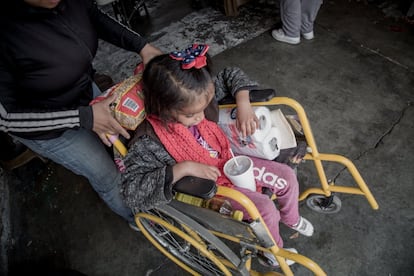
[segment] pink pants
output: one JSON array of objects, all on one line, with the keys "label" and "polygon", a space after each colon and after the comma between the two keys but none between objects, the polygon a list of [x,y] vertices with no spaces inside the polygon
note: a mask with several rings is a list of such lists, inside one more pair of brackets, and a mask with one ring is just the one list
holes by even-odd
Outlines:
[{"label": "pink pants", "polygon": [[[279,211],[276,207],[274,202],[266,195],[259,192],[254,192],[247,189],[235,187],[234,188],[247,196],[256,206],[273,237],[278,246],[282,248],[283,246],[283,241],[279,233],[279,221],[289,226],[291,226],[297,223],[299,219],[299,206],[298,202],[299,190],[299,185],[295,173],[288,165],[272,161],[255,158],[252,157],[254,165],[254,170],[257,186],[264,186],[270,188],[277,197],[279,207]],[[239,203],[231,201],[233,208],[236,209],[243,210],[245,220],[250,218],[247,212],[243,209]]]}]

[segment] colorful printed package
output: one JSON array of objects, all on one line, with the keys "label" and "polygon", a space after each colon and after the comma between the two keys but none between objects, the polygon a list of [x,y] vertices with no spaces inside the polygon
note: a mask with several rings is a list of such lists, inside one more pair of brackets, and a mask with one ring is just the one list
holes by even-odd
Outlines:
[{"label": "colorful printed package", "polygon": [[142,75],[143,67],[141,63],[134,72],[134,75],[115,85],[107,90],[101,95],[91,101],[91,105],[101,101],[113,94],[118,96],[111,106],[114,118],[125,128],[129,130],[135,130],[137,127],[145,118],[144,100],[142,90]]}]

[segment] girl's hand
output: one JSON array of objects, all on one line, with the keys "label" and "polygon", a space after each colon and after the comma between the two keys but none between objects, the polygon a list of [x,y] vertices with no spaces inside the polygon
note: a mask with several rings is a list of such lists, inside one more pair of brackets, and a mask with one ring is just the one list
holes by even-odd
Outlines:
[{"label": "girl's hand", "polygon": [[92,105],[93,117],[93,126],[92,130],[97,134],[105,145],[110,146],[112,145],[107,136],[107,134],[112,135],[121,135],[128,139],[131,137],[126,130],[120,125],[112,115],[110,107],[110,104],[115,101],[117,95],[112,95],[106,99]]},{"label": "girl's hand", "polygon": [[216,181],[219,176],[221,175],[220,171],[217,167],[211,166],[196,162],[192,161],[184,161],[179,163],[178,163],[173,166],[173,183],[174,183],[180,179],[185,176],[193,176],[211,180]]},{"label": "girl's hand", "polygon": [[236,117],[236,127],[244,138],[247,136],[253,135],[256,130],[259,126],[259,121],[253,110],[252,106],[250,105],[249,94],[249,90],[242,90],[237,92],[236,97],[237,112]]}]

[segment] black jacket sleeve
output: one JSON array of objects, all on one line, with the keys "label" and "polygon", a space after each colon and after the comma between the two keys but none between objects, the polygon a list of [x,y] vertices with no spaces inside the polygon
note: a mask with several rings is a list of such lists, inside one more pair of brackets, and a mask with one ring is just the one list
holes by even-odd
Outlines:
[{"label": "black jacket sleeve", "polygon": [[101,11],[92,0],[91,3],[89,7],[90,11],[91,20],[98,33],[98,37],[114,45],[129,51],[137,52],[138,54],[147,43],[146,39],[137,33],[123,25],[107,14]]}]

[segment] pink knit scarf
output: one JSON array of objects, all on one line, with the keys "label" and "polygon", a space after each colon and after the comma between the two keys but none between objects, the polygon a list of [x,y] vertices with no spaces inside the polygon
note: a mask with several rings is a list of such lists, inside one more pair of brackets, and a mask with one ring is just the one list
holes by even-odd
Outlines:
[{"label": "pink knit scarf", "polygon": [[179,123],[168,123],[167,126],[156,117],[150,114],[147,118],[161,142],[172,157],[178,162],[189,160],[217,167],[221,172],[221,176],[217,179],[217,184],[232,187],[233,185],[223,173],[223,169],[225,162],[231,158],[230,147],[229,140],[219,126],[214,122],[203,119],[197,126],[198,130],[203,138],[208,144],[211,147],[218,152],[218,158],[211,157],[209,151],[201,146],[187,127]]}]

